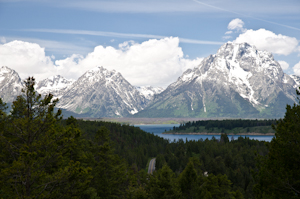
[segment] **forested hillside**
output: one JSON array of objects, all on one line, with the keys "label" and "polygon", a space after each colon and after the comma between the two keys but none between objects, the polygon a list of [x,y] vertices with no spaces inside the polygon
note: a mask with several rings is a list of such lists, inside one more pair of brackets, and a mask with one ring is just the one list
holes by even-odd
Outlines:
[{"label": "forested hillside", "polygon": [[252,133],[258,133],[262,134],[271,133],[275,133],[271,125],[275,125],[277,120],[275,119],[266,120],[234,119],[227,119],[225,120],[202,120],[183,123],[178,127],[173,127],[173,129],[166,133],[204,133],[202,132],[209,133],[223,133],[238,134],[245,133],[243,134]]},{"label": "forested hillside", "polygon": [[[34,86],[35,82],[34,78],[28,78],[22,95],[13,102],[10,114],[5,113],[7,107],[0,99],[0,198],[138,198],[264,198],[297,198],[299,194],[299,144],[300,139],[299,126],[300,107],[296,105],[287,107],[287,115],[283,120],[279,120],[275,128],[276,132],[275,139],[270,143],[242,138],[230,141],[226,134],[222,134],[221,139],[170,142],[161,138],[145,132],[136,127],[106,122],[97,122],[77,120],[72,117],[62,121],[61,111],[53,111],[58,100],[53,100],[51,93],[43,98],[35,93]],[[156,157],[156,171],[151,175],[146,173],[145,168],[149,159]]]}]

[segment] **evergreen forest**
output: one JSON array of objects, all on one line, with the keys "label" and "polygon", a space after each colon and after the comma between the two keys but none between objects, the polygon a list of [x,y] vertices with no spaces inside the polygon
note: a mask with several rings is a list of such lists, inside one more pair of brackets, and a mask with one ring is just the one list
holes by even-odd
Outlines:
[{"label": "evergreen forest", "polygon": [[[37,198],[80,198],[84,199],[117,198],[172,198],[176,199],[205,198],[299,198],[300,194],[300,105],[296,103],[292,106],[287,105],[285,118],[274,121],[262,121],[274,127],[275,137],[270,143],[241,137],[236,140],[230,140],[226,134],[222,134],[220,139],[190,141],[186,140],[180,140],[173,142],[143,131],[137,127],[116,123],[78,120],[73,117],[63,119],[60,110],[56,111],[55,107],[58,102],[51,94],[42,97],[34,90],[35,80],[32,76],[25,81],[23,92],[12,104],[9,112],[6,104],[0,99],[0,198],[22,198],[26,199]],[[147,174],[147,165],[152,158],[156,158],[156,170],[151,174]]]},{"label": "evergreen forest", "polygon": [[168,133],[186,133],[195,132],[218,133],[228,133],[232,134],[243,133],[248,134],[246,133],[254,132],[262,134],[271,133],[275,133],[274,128],[273,130],[272,125],[275,125],[277,120],[275,119],[271,119],[267,120],[267,119],[260,120],[254,119],[256,120],[250,119],[227,119],[223,120],[203,120],[188,122],[180,124],[180,126],[176,127],[174,125],[173,129]]}]

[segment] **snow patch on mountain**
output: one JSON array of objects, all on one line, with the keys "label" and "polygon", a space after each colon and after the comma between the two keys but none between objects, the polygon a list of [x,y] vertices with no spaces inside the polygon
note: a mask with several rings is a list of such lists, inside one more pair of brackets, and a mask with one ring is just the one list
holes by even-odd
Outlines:
[{"label": "snow patch on mountain", "polygon": [[296,75],[290,75],[290,76],[295,82],[294,88],[298,88],[300,85],[300,77]]},{"label": "snow patch on mountain", "polygon": [[55,75],[57,76],[52,76],[38,82],[35,89],[38,90],[36,91],[42,95],[45,95],[51,93],[54,97],[55,98],[61,98],[64,93],[68,88],[75,80],[69,80],[59,75]]},{"label": "snow patch on mountain", "polygon": [[266,86],[254,81],[259,79],[265,81],[265,78],[270,79],[267,81],[274,81],[278,83],[287,83],[289,79],[283,79],[285,76],[279,64],[274,59],[271,53],[264,51],[260,51],[246,43],[237,44],[237,43],[228,42],[221,47],[216,54],[208,57],[203,60],[200,65],[192,70],[190,69],[184,72],[183,74],[174,85],[180,86],[183,82],[187,83],[192,81],[196,78],[199,79],[198,82],[209,81],[214,81],[217,83],[222,81],[222,84],[233,89],[240,94],[240,96],[247,100],[254,106],[261,104],[260,100],[261,96],[258,92],[258,87],[262,88],[262,87]]},{"label": "snow patch on mountain", "polygon": [[166,117],[177,117],[180,115],[187,117],[222,117],[226,116],[235,117],[239,115],[246,118],[248,114],[256,117],[261,114],[262,117],[281,117],[284,108],[279,111],[278,107],[283,104],[296,102],[296,93],[294,88],[300,82],[300,78],[291,77],[283,72],[280,65],[269,52],[257,50],[255,46],[252,46],[246,43],[238,43],[228,42],[220,47],[215,55],[211,55],[203,59],[199,65],[193,69],[186,70],[175,82],[170,85],[161,93],[154,98],[150,105],[137,115],[141,117],[158,117],[162,115]]},{"label": "snow patch on mountain", "polygon": [[2,66],[0,69],[0,96],[5,103],[14,101],[17,96],[22,94],[21,90],[22,90],[24,84],[16,71],[6,66]]},{"label": "snow patch on mountain", "polygon": [[163,92],[164,89],[161,87],[144,86],[139,86],[137,87],[136,87],[138,91],[139,91],[141,95],[145,97],[146,99],[150,100],[154,97],[153,96],[162,92]]},{"label": "snow patch on mountain", "polygon": [[94,117],[103,117],[101,116],[116,117],[130,115],[134,114],[143,109],[146,104],[146,100],[144,96],[141,96],[138,90],[134,87],[118,72],[114,70],[110,71],[101,66],[102,67],[96,67],[86,72],[68,88],[61,98],[58,107],[79,113],[90,113]]}]

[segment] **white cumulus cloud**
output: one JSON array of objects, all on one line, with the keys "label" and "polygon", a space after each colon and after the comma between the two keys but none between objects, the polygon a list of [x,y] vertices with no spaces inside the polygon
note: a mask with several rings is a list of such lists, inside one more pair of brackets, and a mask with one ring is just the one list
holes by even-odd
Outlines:
[{"label": "white cumulus cloud", "polygon": [[0,45],[0,66],[7,66],[17,71],[23,80],[26,77],[34,75],[38,81],[39,80],[47,77],[55,73],[55,67],[50,57],[45,55],[45,50],[35,43],[31,43],[27,42],[19,41],[16,40],[2,45]]},{"label": "white cumulus cloud", "polygon": [[288,55],[297,50],[298,46],[298,41],[296,38],[283,35],[279,34],[278,35],[268,30],[263,29],[255,30],[250,29],[245,32],[239,35],[234,42],[240,43],[245,42],[246,42],[257,47],[257,48],[261,50],[265,50],[276,54],[283,55]]},{"label": "white cumulus cloud", "polygon": [[188,68],[192,68],[200,64],[201,61],[200,57],[194,60],[186,59],[181,48],[179,46],[179,38],[168,37],[170,38],[158,39],[151,39],[140,44],[132,42],[125,42],[119,45],[119,48],[99,46],[95,47],[94,51],[90,53],[85,57],[78,55],[74,55],[63,60],[59,60],[55,62],[62,74],[66,74],[69,78],[83,74],[86,71],[96,66],[102,66],[110,70],[114,69],[119,72],[133,85],[143,85],[166,86],[176,80],[182,73],[182,72]]},{"label": "white cumulus cloud", "polygon": [[105,47],[100,45],[94,48],[93,52],[88,53],[85,57],[79,54],[74,54],[64,59],[54,61],[55,56],[46,56],[45,49],[36,44],[22,41],[12,41],[8,43],[0,45],[0,66],[7,66],[17,71],[21,77],[23,79],[29,76],[35,76],[37,80],[41,80],[50,76],[59,74],[67,78],[75,80],[88,70],[98,66],[102,66],[110,70],[115,70],[120,73],[133,85],[141,86],[145,85],[160,86],[166,86],[175,81],[186,69],[195,67],[200,64],[202,58],[197,58],[192,60],[185,56],[179,44],[179,38],[175,37],[167,37],[162,39],[151,39],[142,43],[137,43],[130,41],[122,43],[116,48],[109,46]]},{"label": "white cumulus cloud", "polygon": [[231,30],[231,32],[229,31],[228,31],[224,34],[228,34],[232,33],[232,29],[233,30],[236,30],[238,32],[243,32],[247,29],[244,29],[244,23],[241,19],[237,18],[235,19],[234,19],[229,23],[227,28],[230,30]]},{"label": "white cumulus cloud", "polygon": [[278,62],[283,70],[287,70],[289,68],[289,64],[287,62],[283,61],[278,61]]},{"label": "white cumulus cloud", "polygon": [[300,76],[300,62],[299,62],[296,64],[295,65],[293,68],[294,74]]}]

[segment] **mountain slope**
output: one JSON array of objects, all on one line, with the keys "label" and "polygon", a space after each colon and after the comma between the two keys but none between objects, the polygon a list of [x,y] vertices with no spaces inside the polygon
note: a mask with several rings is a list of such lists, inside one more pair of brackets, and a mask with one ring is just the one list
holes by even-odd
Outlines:
[{"label": "mountain slope", "polygon": [[52,76],[37,83],[36,88],[37,92],[41,94],[41,95],[45,95],[51,93],[54,97],[55,98],[60,98],[67,89],[74,81],[72,80],[65,79],[65,78],[59,75],[55,75],[57,76]]},{"label": "mountain slope", "polygon": [[93,117],[116,117],[127,116],[136,113],[144,108],[146,101],[145,97],[141,96],[136,88],[131,85],[121,74],[115,71],[109,71],[102,67],[97,67],[88,71],[84,74],[68,88],[60,99],[58,107],[86,116]]},{"label": "mountain slope", "polygon": [[2,66],[0,69],[0,96],[4,102],[9,103],[10,103],[15,100],[16,97],[21,94],[21,91],[23,87],[23,83],[17,72],[12,69],[11,69],[6,66]]},{"label": "mountain slope", "polygon": [[158,87],[146,86],[138,86],[140,87],[136,87],[138,91],[139,91],[141,95],[143,95],[146,99],[151,100],[153,99],[154,95],[156,95],[160,93],[164,90],[162,87]]},{"label": "mountain slope", "polygon": [[147,108],[135,115],[135,117],[233,117],[237,118],[244,117],[282,117],[285,111],[285,105],[293,103],[296,98],[295,89],[296,81],[288,75],[284,74],[280,66],[274,59],[271,53],[260,51],[246,43],[239,44],[235,43],[225,43],[218,51],[215,55],[211,55],[203,60],[198,67],[185,71],[181,77],[160,94],[155,96],[152,102]]},{"label": "mountain slope", "polygon": [[290,75],[290,76],[295,82],[296,83],[294,87],[295,88],[300,86],[300,77],[295,75]]}]

